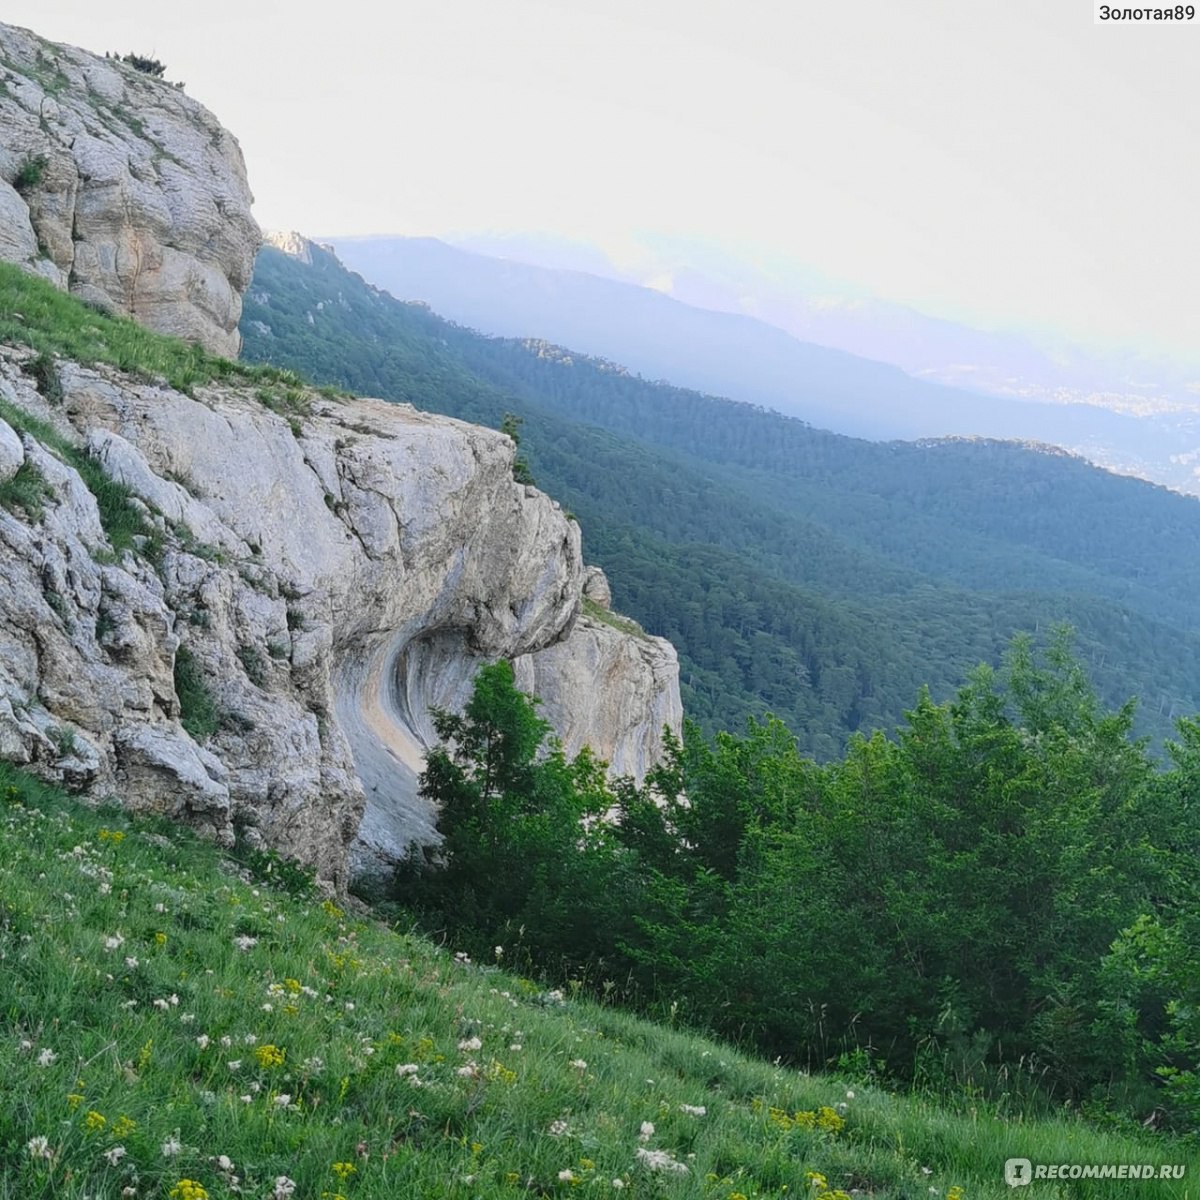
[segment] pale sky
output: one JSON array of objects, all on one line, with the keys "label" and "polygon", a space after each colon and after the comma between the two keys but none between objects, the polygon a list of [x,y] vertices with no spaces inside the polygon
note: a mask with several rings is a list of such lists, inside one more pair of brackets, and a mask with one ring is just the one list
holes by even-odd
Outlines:
[{"label": "pale sky", "polygon": [[152,53],[237,135],[246,155],[260,224],[315,234],[542,231],[617,247],[635,231],[658,231],[738,246],[765,246],[884,298],[981,325],[1052,328],[1088,340],[1195,353],[1200,331],[1200,27],[1097,27],[1089,0],[397,0],[290,0],[7,0],[2,19],[87,49]]}]

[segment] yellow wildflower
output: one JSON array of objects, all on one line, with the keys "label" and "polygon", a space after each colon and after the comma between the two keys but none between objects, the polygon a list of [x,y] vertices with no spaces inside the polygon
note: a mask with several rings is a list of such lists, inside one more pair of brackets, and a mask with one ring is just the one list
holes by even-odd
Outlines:
[{"label": "yellow wildflower", "polygon": [[102,1114],[95,1110],[89,1110],[85,1116],[84,1121],[85,1128],[92,1132],[103,1130],[107,1124],[107,1120]]},{"label": "yellow wildflower", "polygon": [[332,1164],[332,1171],[343,1182],[351,1175],[357,1173],[357,1167],[352,1161],[340,1161]]},{"label": "yellow wildflower", "polygon": [[816,1115],[816,1128],[824,1132],[839,1133],[846,1123],[844,1119],[834,1108],[827,1106],[823,1106]]},{"label": "yellow wildflower", "polygon": [[286,1053],[282,1048],[270,1043],[264,1043],[255,1048],[254,1053],[259,1065],[264,1068],[272,1068],[282,1066],[285,1060]]},{"label": "yellow wildflower", "polygon": [[209,1200],[209,1193],[199,1182],[185,1178],[180,1180],[170,1189],[169,1196],[174,1200]]}]

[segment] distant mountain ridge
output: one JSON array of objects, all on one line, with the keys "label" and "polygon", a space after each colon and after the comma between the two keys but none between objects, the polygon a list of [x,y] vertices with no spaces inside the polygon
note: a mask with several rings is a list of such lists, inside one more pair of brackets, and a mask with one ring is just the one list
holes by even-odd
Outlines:
[{"label": "distant mountain ridge", "polygon": [[574,270],[544,268],[469,252],[431,238],[333,238],[334,249],[348,267],[400,299],[424,301],[447,318],[492,335],[535,338],[618,362],[644,377],[768,407],[836,432],[875,439],[916,438],[959,435],[1035,441],[1069,448],[1104,466],[1184,490],[1197,481],[1189,465],[1169,461],[1190,444],[1176,426],[1081,404],[1048,403],[989,395],[914,377],[895,366],[806,341],[753,317],[692,306],[650,288]]},{"label": "distant mountain ridge", "polygon": [[[1073,445],[1097,464],[1196,494],[1200,485],[1200,346],[1190,361],[1111,345],[1101,348],[1081,346],[1061,335],[979,328],[861,293],[861,289],[828,278],[785,256],[726,249],[696,240],[646,232],[623,242],[611,252],[587,243],[535,235],[456,235],[444,239],[461,249],[544,267],[572,269],[661,290],[677,300],[704,309],[752,316],[797,338],[896,366],[914,377],[1008,400],[1031,401],[1062,408],[1071,405],[1111,411],[1141,418],[1137,444],[1117,446],[1101,437],[1103,427]],[[1019,432],[1020,437],[1036,436],[1030,428]]]}]

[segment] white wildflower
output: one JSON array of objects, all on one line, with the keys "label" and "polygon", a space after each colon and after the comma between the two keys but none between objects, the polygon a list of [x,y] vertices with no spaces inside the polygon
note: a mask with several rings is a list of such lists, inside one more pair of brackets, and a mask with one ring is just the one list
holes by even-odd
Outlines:
[{"label": "white wildflower", "polygon": [[418,1074],[420,1066],[416,1063],[399,1064],[395,1069],[395,1073],[400,1077],[411,1076]]},{"label": "white wildflower", "polygon": [[273,1102],[277,1107],[286,1107],[292,1103],[292,1095],[285,1093],[279,1093],[274,1097]]},{"label": "white wildflower", "polygon": [[296,1183],[285,1175],[276,1177],[272,1194],[273,1200],[288,1200],[296,1190]]},{"label": "white wildflower", "polygon": [[564,1119],[560,1118],[552,1122],[549,1128],[549,1133],[553,1136],[559,1137],[567,1135],[569,1128],[568,1122]]},{"label": "white wildflower", "polygon": [[619,1178],[614,1178],[611,1182],[611,1187],[616,1190],[620,1190],[624,1188],[625,1185],[623,1180]]},{"label": "white wildflower", "polygon": [[227,1061],[227,1066],[230,1071],[235,1072],[241,1068],[242,1064],[242,1060],[237,1059]]},{"label": "white wildflower", "polygon": [[242,951],[248,951],[258,944],[258,938],[247,935],[239,935],[234,938],[233,942],[236,948]]},{"label": "white wildflower", "polygon": [[226,1172],[231,1172],[235,1170],[235,1164],[227,1155],[223,1154],[216,1157],[215,1164],[219,1170]]},{"label": "white wildflower", "polygon": [[163,1157],[171,1158],[176,1156],[181,1152],[182,1148],[181,1144],[176,1136],[173,1136],[161,1144],[160,1150]]},{"label": "white wildflower", "polygon": [[129,969],[136,969],[139,965],[139,961],[137,957],[133,956],[127,956],[124,960],[124,965]]},{"label": "white wildflower", "polygon": [[458,1049],[465,1052],[472,1051],[479,1051],[482,1047],[482,1041],[478,1036],[462,1040],[458,1044]]},{"label": "white wildflower", "polygon": [[573,1183],[576,1179],[574,1172],[570,1169],[564,1169],[558,1173],[557,1179],[562,1182]]},{"label": "white wildflower", "polygon": [[649,1170],[680,1174],[687,1174],[689,1169],[686,1165],[675,1160],[669,1152],[661,1150],[651,1150],[641,1147],[636,1151],[638,1161]]},{"label": "white wildflower", "polygon": [[52,1066],[58,1058],[57,1054],[51,1048],[43,1048],[37,1058],[37,1064],[41,1067],[46,1068]]},{"label": "white wildflower", "polygon": [[696,1106],[685,1104],[681,1104],[678,1109],[685,1114],[690,1116],[701,1117],[706,1115],[706,1106]]},{"label": "white wildflower", "polygon": [[200,1050],[206,1050],[212,1041],[209,1036],[205,1034],[202,1034],[196,1037],[196,1043]]},{"label": "white wildflower", "polygon": [[44,1159],[48,1160],[53,1158],[54,1152],[50,1147],[48,1140],[45,1136],[36,1136],[27,1142],[27,1150],[30,1156],[35,1159]]},{"label": "white wildflower", "polygon": [[117,950],[123,945],[125,940],[122,934],[118,933],[104,938],[103,946],[105,951],[110,952]]},{"label": "white wildflower", "polygon": [[479,1073],[478,1066],[473,1060],[457,1069],[456,1073],[459,1077],[466,1078],[477,1078]]},{"label": "white wildflower", "polygon": [[118,1145],[104,1152],[103,1156],[111,1166],[117,1166],[123,1157],[125,1157],[127,1152],[123,1146]]},{"label": "white wildflower", "polygon": [[655,1130],[655,1126],[650,1121],[643,1121],[640,1126],[639,1139],[642,1142],[647,1142],[650,1138],[654,1136]]},{"label": "white wildflower", "polygon": [[516,1042],[509,1045],[509,1052],[520,1052],[523,1048],[522,1043]]},{"label": "white wildflower", "polygon": [[253,1100],[253,1096],[249,1094],[244,1094],[239,1096],[239,1100],[244,1104],[250,1104]]},{"label": "white wildflower", "polygon": [[153,1006],[163,1011],[169,1011],[170,1005],[166,999],[158,998],[153,1001]]},{"label": "white wildflower", "polygon": [[581,1059],[577,1059],[570,1061],[568,1065],[575,1070],[586,1071],[588,1065],[586,1061]]},{"label": "white wildflower", "polygon": [[851,1100],[855,1099],[855,1093],[852,1089],[848,1089],[845,1094],[847,1100]]}]

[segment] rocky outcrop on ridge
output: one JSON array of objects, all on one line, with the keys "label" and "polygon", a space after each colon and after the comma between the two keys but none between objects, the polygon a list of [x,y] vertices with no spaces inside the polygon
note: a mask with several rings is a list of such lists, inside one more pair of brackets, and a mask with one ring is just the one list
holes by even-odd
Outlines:
[{"label": "rocky outcrop on ridge", "polygon": [[196,341],[217,354],[237,356],[242,296],[249,282],[261,233],[250,211],[251,197],[239,143],[204,107],[168,82],[145,75],[125,63],[46,41],[30,31],[0,23],[0,259],[23,265],[88,301],[162,331]]}]

